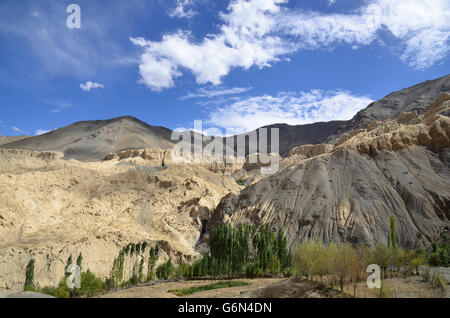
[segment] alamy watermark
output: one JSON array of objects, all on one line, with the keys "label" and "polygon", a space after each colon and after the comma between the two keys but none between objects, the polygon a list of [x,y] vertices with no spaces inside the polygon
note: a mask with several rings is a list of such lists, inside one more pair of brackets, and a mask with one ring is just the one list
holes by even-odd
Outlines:
[{"label": "alamy watermark", "polygon": [[[215,129],[209,129],[204,131],[201,119],[194,122],[194,127],[193,131],[173,131],[171,139],[177,142],[171,152],[172,161],[176,164],[180,164],[184,163],[209,164],[215,163],[222,164],[247,163],[252,164],[259,164],[261,174],[273,174],[277,172],[279,168],[279,128],[270,128],[270,145],[269,144],[268,128],[261,128],[256,131],[249,132],[235,136],[229,134],[230,130],[226,129],[225,137],[212,137],[208,135],[208,131],[218,131]],[[268,150],[270,146],[270,152]]]},{"label": "alamy watermark", "polygon": [[81,28],[81,9],[79,5],[75,4],[71,4],[66,8],[66,12],[70,14],[67,18],[66,23],[67,27],[71,29],[77,28]]},{"label": "alamy watermark", "polygon": [[379,265],[375,264],[369,264],[366,270],[367,273],[372,273],[368,276],[367,281],[367,287],[370,289],[377,288],[377,289],[381,288],[381,270]]},{"label": "alamy watermark", "polygon": [[81,270],[80,266],[73,264],[71,264],[66,267],[66,273],[70,275],[67,276],[66,283],[68,288],[73,290],[75,288],[80,289],[81,287]]}]

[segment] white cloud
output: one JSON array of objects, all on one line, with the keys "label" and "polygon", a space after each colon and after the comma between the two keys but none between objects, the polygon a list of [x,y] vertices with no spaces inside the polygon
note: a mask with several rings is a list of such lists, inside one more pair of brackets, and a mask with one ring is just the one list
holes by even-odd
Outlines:
[{"label": "white cloud", "polygon": [[286,123],[292,125],[297,125],[323,121],[340,120],[347,120],[352,118],[356,113],[370,104],[373,100],[366,96],[358,96],[344,90],[327,91],[317,90],[312,90],[308,92],[282,92],[275,96],[267,95],[252,97],[218,108],[210,113],[207,123],[211,125],[229,129],[230,131],[241,132],[249,131],[264,126],[276,123]]},{"label": "white cloud", "polygon": [[48,111],[58,113],[66,110],[74,106],[73,105],[73,104],[67,101],[62,100],[58,99],[54,99],[48,100],[50,99],[44,99],[43,102],[54,107]]},{"label": "white cloud", "polygon": [[21,129],[16,126],[12,126],[11,128],[16,132],[18,133],[25,134],[27,133],[25,131]]},{"label": "white cloud", "polygon": [[85,91],[89,92],[91,89],[104,88],[104,85],[96,82],[89,81],[83,84],[80,84],[80,88],[84,91]]},{"label": "white cloud", "polygon": [[379,36],[378,31],[387,30],[397,39],[404,50],[400,58],[411,67],[415,69],[426,69],[446,57],[450,49],[450,2],[446,0],[406,0],[402,1],[380,0],[373,0],[366,6],[359,9],[355,14],[326,14],[306,12],[290,12],[285,16],[280,25],[284,32],[296,37],[301,43],[300,47],[304,49],[315,49],[325,47],[330,47],[334,44],[348,44],[354,46],[362,46],[370,44]]},{"label": "white cloud", "polygon": [[133,43],[144,48],[140,63],[141,82],[151,89],[157,91],[174,86],[174,79],[182,75],[182,71],[190,71],[195,77],[198,84],[210,83],[214,85],[219,85],[223,76],[227,75],[232,68],[267,67],[276,62],[286,59],[288,55],[300,50],[323,49],[331,49],[338,45],[348,45],[354,49],[371,44],[376,39],[380,37],[380,30],[387,30],[396,38],[403,51],[400,56],[401,60],[416,69],[424,69],[445,58],[449,50],[450,24],[450,0],[405,0],[401,1],[381,0],[372,0],[356,11],[348,14],[327,14],[311,11],[289,10],[284,6],[288,0],[231,0],[227,12],[219,14],[222,22],[217,33],[209,35],[198,41],[189,32],[181,31],[164,35],[161,41],[149,41],[143,38],[129,38]]},{"label": "white cloud", "polygon": [[188,94],[188,95],[182,97],[181,99],[202,98],[210,98],[222,96],[233,95],[239,94],[247,92],[253,88],[250,87],[233,87],[235,88],[228,89],[222,88],[224,89],[209,89],[201,88],[196,91],[198,92]]},{"label": "white cloud", "polygon": [[51,131],[53,130],[51,130],[39,129],[35,131],[35,135],[38,136],[38,135],[42,135]]},{"label": "white cloud", "polygon": [[197,14],[198,13],[194,12],[191,8],[187,9],[187,7],[192,6],[194,1],[192,0],[176,0],[176,7],[173,9],[169,10],[168,15],[172,18],[191,18]]},{"label": "white cloud", "polygon": [[280,59],[277,57],[293,51],[292,45],[284,41],[277,36],[270,34],[276,23],[272,15],[280,11],[278,4],[285,3],[285,0],[245,1],[239,0],[230,2],[229,13],[220,15],[223,23],[218,34],[206,36],[201,42],[194,42],[190,33],[180,31],[176,33],[164,35],[162,41],[158,42],[148,41],[142,38],[131,38],[132,42],[145,48],[145,52],[142,56],[140,67],[141,82],[153,90],[159,90],[172,87],[174,83],[174,78],[182,75],[180,69],[186,69],[191,71],[199,84],[211,83],[217,85],[221,83],[221,78],[229,73],[230,69],[236,67],[247,69],[253,66],[266,67]]},{"label": "white cloud", "polygon": [[336,2],[336,0],[328,0],[328,6],[331,6],[335,4]]}]

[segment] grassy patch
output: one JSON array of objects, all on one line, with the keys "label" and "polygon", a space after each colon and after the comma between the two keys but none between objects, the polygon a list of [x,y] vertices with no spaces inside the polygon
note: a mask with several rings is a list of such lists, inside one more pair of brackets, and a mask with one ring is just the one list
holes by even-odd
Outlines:
[{"label": "grassy patch", "polygon": [[207,285],[193,286],[189,288],[180,289],[174,290],[170,290],[168,291],[178,296],[184,296],[193,294],[198,292],[216,289],[228,288],[233,287],[242,286],[246,286],[251,285],[247,282],[241,281],[224,281],[220,282],[214,283]]}]

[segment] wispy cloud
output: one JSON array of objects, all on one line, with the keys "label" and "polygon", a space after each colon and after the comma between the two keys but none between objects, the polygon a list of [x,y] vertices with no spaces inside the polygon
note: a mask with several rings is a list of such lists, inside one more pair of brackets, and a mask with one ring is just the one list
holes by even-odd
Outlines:
[{"label": "wispy cloud", "polygon": [[193,4],[195,0],[176,0],[176,5],[174,9],[169,10],[168,15],[172,18],[191,18],[197,14],[197,13],[190,8]]},{"label": "wispy cloud", "polygon": [[80,84],[80,88],[84,91],[90,92],[89,91],[92,89],[104,88],[104,85],[96,82],[88,81],[88,82]]},{"label": "wispy cloud", "polygon": [[354,49],[371,44],[380,37],[380,30],[386,30],[392,34],[401,50],[400,59],[414,69],[427,69],[447,56],[449,50],[450,28],[450,2],[446,0],[405,0],[401,1],[383,0],[370,0],[356,11],[346,14],[328,14],[312,11],[290,10],[285,7],[287,0],[231,0],[226,13],[219,14],[222,21],[217,34],[209,34],[198,42],[189,31],[179,31],[164,35],[161,41],[150,41],[141,37],[129,38],[133,43],[144,48],[140,63],[140,81],[149,88],[156,91],[169,88],[175,85],[175,79],[183,75],[183,71],[189,71],[195,76],[197,83],[219,85],[224,77],[234,68],[248,69],[252,67],[264,68],[284,59],[289,55],[300,50],[332,49],[339,45],[346,45]]},{"label": "wispy cloud", "polygon": [[42,135],[51,131],[53,130],[51,130],[39,129],[35,131],[35,135],[38,136],[38,135]]},{"label": "wispy cloud", "polygon": [[249,87],[233,87],[235,88],[225,89],[227,88],[209,89],[201,88],[196,91],[197,92],[187,94],[187,95],[181,97],[182,100],[196,98],[210,98],[222,96],[241,94],[249,91],[253,88]]},{"label": "wispy cloud", "polygon": [[21,129],[16,126],[12,126],[11,128],[13,128],[11,129],[17,133],[23,134],[27,134],[27,132]]},{"label": "wispy cloud", "polygon": [[70,75],[75,78],[83,78],[94,75],[100,70],[104,71],[127,65],[122,62],[134,60],[138,54],[128,46],[118,41],[119,35],[126,37],[129,32],[128,26],[132,25],[135,16],[148,9],[149,3],[139,0],[115,1],[113,5],[105,5],[101,2],[90,1],[88,6],[81,5],[81,14],[82,22],[81,29],[69,29],[66,25],[66,7],[69,3],[62,1],[36,1],[24,0],[19,2],[12,0],[2,0],[0,4],[0,35],[10,49],[14,49],[14,56],[27,66],[28,71],[38,69],[40,74],[48,76]]},{"label": "wispy cloud", "polygon": [[321,90],[312,90],[307,92],[281,92],[275,96],[269,95],[256,96],[244,99],[231,104],[226,104],[212,111],[209,115],[207,122],[210,125],[225,128],[235,132],[246,132],[264,126],[277,123],[286,123],[292,125],[306,124],[315,122],[337,120],[347,120],[352,118],[357,112],[366,107],[373,101],[370,97],[355,95],[348,91],[344,90],[323,91]]},{"label": "wispy cloud", "polygon": [[328,6],[331,6],[335,4],[336,2],[336,0],[328,0]]},{"label": "wispy cloud", "polygon": [[51,106],[53,106],[53,108],[48,111],[53,112],[57,113],[60,112],[67,110],[72,107],[73,107],[73,104],[70,102],[58,99],[44,99],[43,102]]}]

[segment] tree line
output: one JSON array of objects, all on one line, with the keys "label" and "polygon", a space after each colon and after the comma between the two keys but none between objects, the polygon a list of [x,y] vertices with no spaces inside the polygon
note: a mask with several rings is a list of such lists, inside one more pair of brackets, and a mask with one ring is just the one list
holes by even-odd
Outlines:
[{"label": "tree line", "polygon": [[[293,274],[298,278],[315,279],[323,284],[323,279],[327,276],[327,282],[343,291],[345,285],[352,284],[356,291],[356,283],[367,277],[366,269],[369,264],[376,264],[380,266],[383,278],[395,275],[401,271],[406,274],[418,273],[418,268],[427,263],[432,266],[449,266],[449,239],[444,234],[439,241],[433,243],[428,253],[424,249],[404,250],[398,247],[394,218],[392,217],[390,223],[391,230],[388,236],[388,244],[379,244],[371,249],[362,245],[354,246],[348,243],[335,243],[325,244],[318,240],[309,240],[298,245],[289,253],[286,237],[282,228],[273,233],[267,225],[259,227],[248,224],[240,224],[234,227],[228,224],[215,227],[210,233],[208,254],[190,264],[181,261],[177,266],[171,258],[157,266],[160,255],[159,245],[149,246],[149,242],[130,243],[123,247],[114,260],[108,277],[103,281],[96,277],[89,269],[81,274],[81,289],[76,291],[76,296],[91,296],[103,291],[150,282],[156,279],[163,280],[175,278],[222,278],[283,276],[288,277]],[[26,268],[26,275],[24,290],[34,290],[60,297],[69,297],[71,291],[66,285],[67,271],[56,287],[39,289],[34,284],[34,272],[35,260],[31,259]],[[82,270],[83,255],[80,253],[75,262]],[[131,274],[126,277],[125,268],[126,262],[132,266]],[[74,262],[71,254],[66,263],[66,268]]]}]

